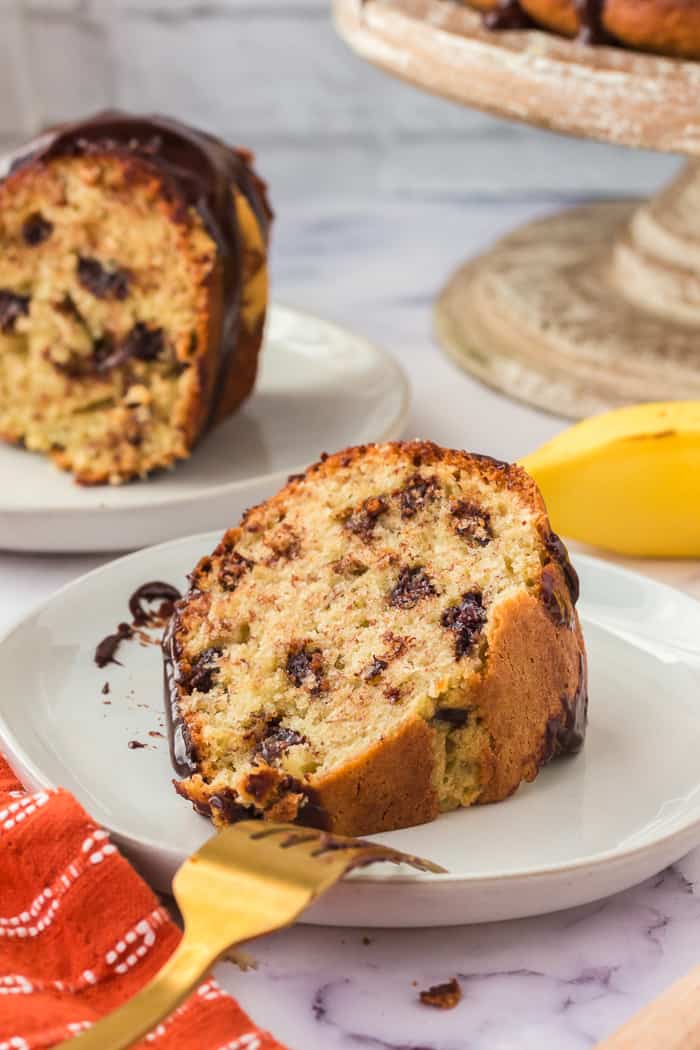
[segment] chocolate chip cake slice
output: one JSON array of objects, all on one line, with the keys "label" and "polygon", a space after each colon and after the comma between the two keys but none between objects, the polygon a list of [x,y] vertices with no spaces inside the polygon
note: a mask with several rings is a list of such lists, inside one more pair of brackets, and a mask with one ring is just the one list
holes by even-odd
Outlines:
[{"label": "chocolate chip cake slice", "polygon": [[296,821],[352,836],[426,822],[455,807],[504,799],[556,754],[578,751],[583,742],[587,701],[585,649],[575,609],[579,585],[563,544],[551,531],[541,496],[531,478],[519,467],[422,442],[356,447],[324,459],[246,516],[194,570],[188,595],[178,604],[164,640],[168,702],[171,706],[174,760],[181,778],[176,789],[218,824],[255,816]]},{"label": "chocolate chip cake slice", "polygon": [[267,304],[266,238],[271,216],[264,187],[252,169],[250,155],[171,119],[106,113],[75,124],[61,126],[31,146],[0,184],[0,438],[49,455],[84,484],[127,481],[186,458],[201,435],[213,424],[233,412],[253,387]]}]

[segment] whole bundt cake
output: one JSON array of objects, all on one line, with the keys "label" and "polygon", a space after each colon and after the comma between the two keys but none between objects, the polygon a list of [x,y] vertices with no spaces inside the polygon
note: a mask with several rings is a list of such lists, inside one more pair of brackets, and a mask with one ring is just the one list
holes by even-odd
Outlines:
[{"label": "whole bundt cake", "polygon": [[233,412],[253,387],[267,304],[266,240],[271,215],[264,186],[252,170],[250,155],[171,119],[135,117],[115,112],[56,128],[32,145],[0,183],[0,437],[47,455],[85,484],[126,481],[185,458],[208,427]]},{"label": "whole bundt cake", "polygon": [[190,592],[179,602],[164,639],[167,695],[179,792],[218,824],[254,816],[297,821],[356,836],[428,821],[455,807],[504,799],[557,753],[578,751],[583,741],[587,700],[585,651],[575,608],[579,584],[562,543],[552,532],[535,482],[519,467],[422,442],[356,447],[323,459],[269,500],[249,512],[193,570]]},{"label": "whole bundt cake", "polygon": [[463,0],[470,6],[487,13],[486,24],[493,28],[521,28],[540,26],[570,37],[579,37],[587,42],[618,44],[633,48],[693,59],[700,58],[700,4],[695,0]]}]

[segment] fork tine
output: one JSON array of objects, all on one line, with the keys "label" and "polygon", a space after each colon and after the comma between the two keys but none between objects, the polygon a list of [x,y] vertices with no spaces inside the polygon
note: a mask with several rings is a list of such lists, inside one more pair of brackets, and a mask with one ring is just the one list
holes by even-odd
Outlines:
[{"label": "fork tine", "polygon": [[315,859],[344,852],[348,858],[347,869],[383,861],[397,864],[404,863],[417,870],[433,873],[445,873],[446,869],[428,860],[401,852],[391,847],[379,843],[336,835],[319,829],[301,828],[297,825],[274,823],[262,826],[257,822],[245,821],[234,826],[254,842],[263,841],[285,835],[285,838],[270,844],[282,849],[293,849]]}]

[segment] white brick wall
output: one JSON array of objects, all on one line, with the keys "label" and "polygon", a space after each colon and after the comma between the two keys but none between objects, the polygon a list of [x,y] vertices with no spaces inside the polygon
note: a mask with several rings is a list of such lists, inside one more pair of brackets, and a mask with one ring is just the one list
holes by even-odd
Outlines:
[{"label": "white brick wall", "polygon": [[416,188],[453,187],[490,192],[558,189],[565,193],[600,192],[609,188],[647,189],[669,170],[668,160],[594,145],[570,142],[530,129],[516,127],[423,94],[381,74],[352,55],[333,32],[327,0],[0,0],[0,145],[7,146],[52,122],[113,105],[135,110],[169,112],[253,147],[275,166],[291,153],[301,174],[304,155],[322,167],[326,179],[344,178],[351,165],[357,178]]}]

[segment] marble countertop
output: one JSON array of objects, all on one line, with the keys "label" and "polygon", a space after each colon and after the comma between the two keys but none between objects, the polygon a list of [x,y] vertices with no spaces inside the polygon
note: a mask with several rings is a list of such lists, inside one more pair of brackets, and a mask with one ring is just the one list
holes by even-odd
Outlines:
[{"label": "marble countertop", "polygon": [[[253,946],[258,968],[243,974],[231,964],[221,964],[216,975],[254,1017],[294,1050],[536,1050],[581,1050],[592,1045],[700,960],[698,937],[700,930],[700,855],[699,851],[647,883],[610,899],[564,913],[515,922],[448,929],[396,931],[298,927]],[[457,190],[398,192],[390,187],[363,194],[327,183],[316,167],[317,192],[312,193],[307,180],[277,177],[275,198],[278,216],[274,245],[274,289],[277,299],[345,323],[386,346],[405,367],[413,387],[413,407],[406,433],[507,458],[524,454],[560,429],[564,422],[508,401],[470,380],[444,358],[432,341],[430,307],[435,293],[457,263],[525,220],[563,205],[561,199],[524,193],[501,200]],[[0,629],[64,582],[108,559],[101,557],[1,555],[0,560]],[[653,563],[632,566],[700,597],[700,563]],[[418,990],[457,975],[464,994],[457,1009],[442,1012],[418,1004]]]}]

